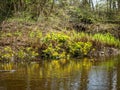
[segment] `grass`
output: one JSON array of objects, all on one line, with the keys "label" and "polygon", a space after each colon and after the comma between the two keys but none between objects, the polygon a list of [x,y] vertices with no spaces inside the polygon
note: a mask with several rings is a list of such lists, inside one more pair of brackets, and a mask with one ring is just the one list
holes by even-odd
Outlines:
[{"label": "grass", "polygon": [[102,34],[98,33],[100,34],[95,34],[93,37],[93,39],[98,41],[107,46],[120,47],[120,41],[110,34],[109,33],[105,34]]}]

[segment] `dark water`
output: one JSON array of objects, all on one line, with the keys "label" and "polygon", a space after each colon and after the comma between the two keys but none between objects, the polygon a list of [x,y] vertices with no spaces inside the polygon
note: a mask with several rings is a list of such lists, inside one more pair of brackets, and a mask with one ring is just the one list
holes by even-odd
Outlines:
[{"label": "dark water", "polygon": [[[45,61],[37,63],[33,62],[28,64],[29,63],[6,63],[0,63],[0,90],[120,90],[120,57],[114,57],[116,58],[102,59],[101,59],[97,61],[93,59],[89,59],[85,58],[81,60],[61,60]],[[14,70],[9,72],[8,73],[9,70]]]}]

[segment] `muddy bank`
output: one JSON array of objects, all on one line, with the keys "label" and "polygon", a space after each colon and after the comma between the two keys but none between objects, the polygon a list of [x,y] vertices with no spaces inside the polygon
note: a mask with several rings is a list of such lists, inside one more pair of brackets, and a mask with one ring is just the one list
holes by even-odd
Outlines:
[{"label": "muddy bank", "polygon": [[104,47],[102,48],[97,50],[91,51],[89,52],[88,56],[91,57],[106,57],[113,56],[120,55],[120,49],[111,47]]},{"label": "muddy bank", "polygon": [[112,56],[120,54],[120,49],[119,51],[120,46],[120,42],[119,40],[120,36],[119,29],[119,25],[107,24],[98,24],[100,25],[94,24],[79,24],[81,25],[75,27],[74,25],[69,28],[73,28],[76,30],[70,30],[62,29],[58,31],[59,30],[51,29],[46,29],[48,30],[41,28],[46,26],[41,26],[41,27],[39,25],[27,23],[21,23],[9,22],[1,24],[2,28],[0,32],[0,60],[4,60],[14,58],[17,60],[22,60],[20,59],[26,60],[31,59],[29,60],[35,59],[36,61],[36,58],[59,59],[69,57],[77,58],[78,57],[82,58],[87,56],[88,57],[105,57]]}]

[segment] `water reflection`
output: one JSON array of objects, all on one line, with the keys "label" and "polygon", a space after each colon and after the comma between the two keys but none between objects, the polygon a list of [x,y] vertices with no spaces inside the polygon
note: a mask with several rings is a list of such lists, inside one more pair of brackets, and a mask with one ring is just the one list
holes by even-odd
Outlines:
[{"label": "water reflection", "polygon": [[[0,63],[0,72],[0,90],[118,90],[120,87],[120,71],[119,66],[120,68],[120,62],[118,57],[116,58],[111,58],[108,60],[99,61],[95,62],[86,58],[85,58],[82,60],[58,60],[48,61],[44,61],[37,63],[34,62],[30,63],[4,63]],[[11,70],[17,70],[14,72],[9,72]],[[10,70],[7,72],[5,72],[2,70]]]}]

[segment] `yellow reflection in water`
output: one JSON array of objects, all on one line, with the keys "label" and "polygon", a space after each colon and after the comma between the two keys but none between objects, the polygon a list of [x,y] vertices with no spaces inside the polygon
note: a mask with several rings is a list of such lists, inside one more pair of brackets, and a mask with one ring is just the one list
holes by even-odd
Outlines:
[{"label": "yellow reflection in water", "polygon": [[[12,63],[2,64],[0,64],[0,70],[11,70],[16,68],[17,66],[16,75],[28,74],[27,75],[31,78],[42,78],[51,77],[49,78],[55,77],[59,78],[64,77],[66,77],[76,73],[77,72],[86,71],[84,72],[89,72],[94,63],[95,62],[91,62],[89,59],[85,58],[81,60],[68,60],[64,59],[60,60],[55,60],[47,61],[47,60],[40,63],[35,63],[25,64],[27,63],[23,64],[18,64],[16,65]],[[112,59],[111,61],[101,62],[100,61],[99,66],[104,66],[113,67],[115,63],[114,62]]]},{"label": "yellow reflection in water", "polygon": [[37,74],[39,77],[39,78],[48,77],[56,77],[58,78],[67,76],[74,73],[75,72],[79,71],[84,68],[84,70],[89,70],[91,68],[92,64],[92,62],[91,62],[86,58],[80,61],[79,59],[79,61],[77,60],[64,60],[66,59],[60,60],[53,60],[49,62],[50,61],[44,61],[44,63],[42,64],[37,63],[31,64],[31,65],[27,67],[27,71],[29,75],[30,73],[30,76]]},{"label": "yellow reflection in water", "polygon": [[11,63],[7,63],[5,64],[1,64],[0,67],[1,70],[12,70],[13,68],[13,64]]}]

